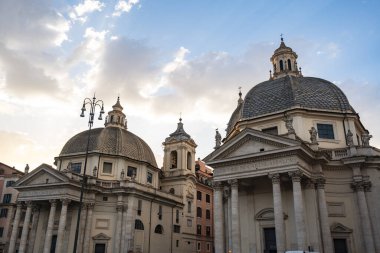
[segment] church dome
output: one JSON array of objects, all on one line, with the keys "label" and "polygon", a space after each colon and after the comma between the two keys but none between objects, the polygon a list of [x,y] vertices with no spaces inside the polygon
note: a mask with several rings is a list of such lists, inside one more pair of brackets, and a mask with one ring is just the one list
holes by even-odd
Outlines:
[{"label": "church dome", "polygon": [[238,121],[245,120],[272,114],[285,112],[285,111],[297,108],[320,111],[351,113],[355,113],[344,93],[334,84],[324,79],[312,77],[304,77],[297,65],[297,55],[291,48],[286,46],[281,37],[281,43],[279,48],[275,50],[273,55],[270,59],[273,65],[273,76],[270,70],[270,80],[257,84],[248,92],[242,101],[240,92],[238,105],[231,116],[227,128],[227,135],[231,132]]},{"label": "church dome", "polygon": [[[95,152],[110,155],[116,155],[147,163],[157,168],[157,164],[155,158],[151,149],[146,142],[131,132],[127,130],[127,125],[125,115],[122,111],[123,108],[120,104],[119,97],[117,103],[113,106],[113,110],[108,113],[105,124],[106,127],[102,128],[96,128],[91,130],[89,146],[89,152]],[[67,156],[80,154],[84,154],[86,150],[89,129],[74,136],[68,140],[61,151],[60,156]]]},{"label": "church dome", "polygon": [[288,75],[280,78],[263,82],[253,87],[247,94],[244,100],[241,112],[241,118],[246,119],[252,118],[264,115],[283,111],[295,108],[299,108],[315,110],[320,110],[340,112],[354,112],[354,109],[350,105],[348,100],[344,93],[334,84],[326,80],[313,77],[292,76]]}]

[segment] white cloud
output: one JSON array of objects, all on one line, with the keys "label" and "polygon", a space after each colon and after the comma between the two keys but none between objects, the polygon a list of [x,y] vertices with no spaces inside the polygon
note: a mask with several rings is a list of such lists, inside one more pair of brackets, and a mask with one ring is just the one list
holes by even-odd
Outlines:
[{"label": "white cloud", "polygon": [[113,12],[112,16],[122,16],[120,15],[124,12],[126,13],[130,12],[133,6],[139,3],[139,0],[127,0],[129,1],[120,0],[115,6],[114,12]]},{"label": "white cloud", "polygon": [[78,20],[82,23],[85,23],[87,20],[87,16],[84,15],[96,11],[102,11],[102,9],[105,5],[104,3],[96,0],[84,0],[84,2],[77,5],[73,7],[73,11],[69,13],[70,18],[75,21]]}]

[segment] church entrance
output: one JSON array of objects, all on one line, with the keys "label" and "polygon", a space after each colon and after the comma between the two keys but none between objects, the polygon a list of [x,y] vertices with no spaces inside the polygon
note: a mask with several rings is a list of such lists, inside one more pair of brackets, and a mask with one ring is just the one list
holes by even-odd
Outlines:
[{"label": "church entrance", "polygon": [[264,249],[264,253],[276,253],[277,251],[276,245],[276,241],[275,228],[271,227],[272,228],[264,228],[264,244],[265,248]]},{"label": "church entrance", "polygon": [[334,253],[348,253],[347,244],[347,243],[346,239],[333,239],[334,247]]}]

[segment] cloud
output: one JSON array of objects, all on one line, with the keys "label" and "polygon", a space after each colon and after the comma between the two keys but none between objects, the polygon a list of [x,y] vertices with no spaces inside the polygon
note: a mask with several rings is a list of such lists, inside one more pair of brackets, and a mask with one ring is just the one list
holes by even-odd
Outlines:
[{"label": "cloud", "polygon": [[124,12],[126,13],[130,12],[133,6],[139,3],[139,0],[127,0],[129,1],[120,0],[115,6],[114,12],[113,12],[112,16],[122,16],[120,15]]},{"label": "cloud", "polygon": [[85,23],[87,20],[87,16],[84,15],[96,11],[102,11],[102,9],[105,5],[104,3],[96,0],[84,0],[84,2],[74,6],[73,9],[73,11],[69,13],[70,18],[75,21],[79,20],[81,23]]},{"label": "cloud", "polygon": [[52,47],[60,46],[64,41],[68,39],[67,34],[70,28],[70,23],[58,12],[51,6],[51,1],[45,0],[23,0],[18,1],[8,0],[0,1],[0,25],[0,40],[7,48],[15,50],[45,50]]}]

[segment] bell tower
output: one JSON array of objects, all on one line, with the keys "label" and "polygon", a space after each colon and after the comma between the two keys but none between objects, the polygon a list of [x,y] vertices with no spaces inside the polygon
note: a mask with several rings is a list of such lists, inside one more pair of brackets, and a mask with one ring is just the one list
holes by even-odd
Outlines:
[{"label": "bell tower", "polygon": [[273,67],[273,77],[271,73],[270,78],[271,80],[283,77],[287,75],[298,76],[302,76],[300,69],[298,69],[297,62],[298,55],[292,50],[292,48],[286,46],[284,42],[282,35],[281,38],[281,42],[280,47],[275,50],[273,55],[270,60],[271,60]]},{"label": "bell tower", "polygon": [[177,129],[167,137],[163,143],[164,148],[164,152],[163,171],[166,176],[182,175],[186,175],[190,174],[195,175],[195,149],[197,146],[196,144],[189,134],[186,133],[183,127],[182,119],[180,118],[177,124]]}]

